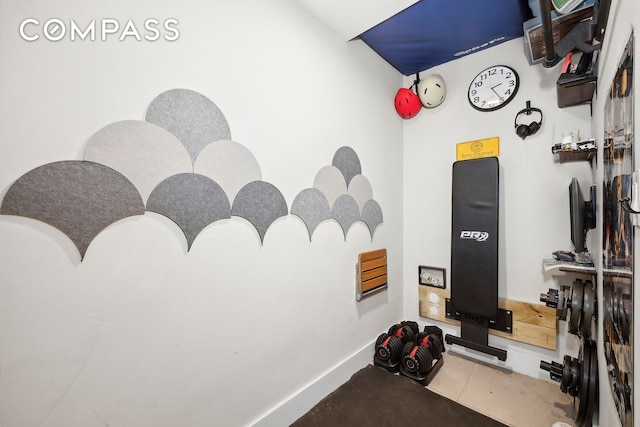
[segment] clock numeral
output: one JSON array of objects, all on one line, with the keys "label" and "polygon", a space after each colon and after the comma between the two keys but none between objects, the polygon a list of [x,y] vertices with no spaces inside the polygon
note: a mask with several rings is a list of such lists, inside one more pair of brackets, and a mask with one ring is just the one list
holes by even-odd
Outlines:
[{"label": "clock numeral", "polygon": [[483,83],[482,81],[477,81],[479,82],[475,82],[474,85],[477,88],[482,87]]}]

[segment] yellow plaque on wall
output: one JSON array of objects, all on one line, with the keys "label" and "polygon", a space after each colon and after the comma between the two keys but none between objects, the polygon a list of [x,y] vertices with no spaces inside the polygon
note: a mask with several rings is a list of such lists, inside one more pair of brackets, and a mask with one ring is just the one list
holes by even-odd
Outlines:
[{"label": "yellow plaque on wall", "polygon": [[499,157],[499,137],[493,137],[484,139],[460,143],[456,145],[456,161],[474,159],[488,157]]}]

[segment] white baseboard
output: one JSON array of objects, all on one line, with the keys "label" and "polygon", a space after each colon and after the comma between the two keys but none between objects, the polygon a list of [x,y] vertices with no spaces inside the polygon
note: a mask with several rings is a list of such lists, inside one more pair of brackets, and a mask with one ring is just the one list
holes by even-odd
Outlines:
[{"label": "white baseboard", "polygon": [[325,397],[334,391],[348,380],[356,372],[368,365],[372,363],[374,352],[374,341],[364,347],[320,377],[316,380],[287,399],[253,423],[253,427],[278,427],[287,426],[291,424],[306,413]]}]

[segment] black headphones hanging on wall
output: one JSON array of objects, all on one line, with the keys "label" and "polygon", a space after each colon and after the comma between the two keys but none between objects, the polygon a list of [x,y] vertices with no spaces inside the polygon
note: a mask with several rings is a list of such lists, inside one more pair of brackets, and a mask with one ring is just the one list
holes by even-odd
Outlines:
[{"label": "black headphones hanging on wall", "polygon": [[[528,136],[530,136],[534,134],[541,128],[543,119],[542,111],[539,108],[531,107],[531,102],[527,100],[526,104],[526,108],[518,112],[514,120],[514,125],[516,133],[519,136],[524,140]],[[517,122],[520,115],[524,114],[528,116],[533,113],[539,113],[540,117],[540,121],[534,121],[529,124],[518,124]]]}]

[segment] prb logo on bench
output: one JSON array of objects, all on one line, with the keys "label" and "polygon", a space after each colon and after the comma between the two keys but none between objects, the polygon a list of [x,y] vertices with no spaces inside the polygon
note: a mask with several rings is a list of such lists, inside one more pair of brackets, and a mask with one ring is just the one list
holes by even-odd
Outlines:
[{"label": "prb logo on bench", "polygon": [[484,231],[471,231],[463,230],[460,234],[460,238],[462,239],[466,239],[475,240],[479,242],[483,242],[487,240],[489,237],[489,233]]}]

